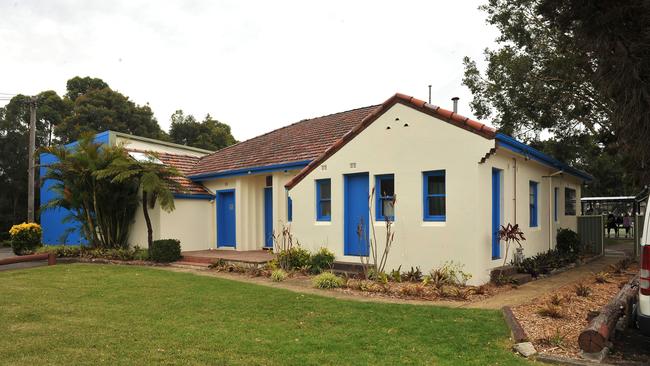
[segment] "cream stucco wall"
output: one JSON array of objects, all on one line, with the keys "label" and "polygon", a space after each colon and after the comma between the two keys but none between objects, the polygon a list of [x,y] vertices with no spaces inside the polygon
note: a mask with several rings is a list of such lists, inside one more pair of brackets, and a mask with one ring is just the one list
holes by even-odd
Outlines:
[{"label": "cream stucco wall", "polygon": [[[221,190],[234,189],[236,208],[235,216],[236,228],[236,245],[235,250],[256,250],[264,247],[265,238],[264,227],[264,190],[266,186],[266,176],[272,176],[273,226],[273,231],[278,234],[286,223],[287,215],[287,194],[284,186],[298,171],[283,171],[226,177],[202,182],[206,188],[215,193]],[[218,229],[216,219],[212,222],[211,229],[215,236]]]},{"label": "cream stucco wall", "polygon": [[[360,134],[308,175],[288,193],[293,201],[292,232],[304,247],[313,251],[325,246],[335,253],[337,260],[358,263],[360,258],[344,255],[344,174],[365,172],[369,174],[370,191],[374,185],[376,175],[394,174],[397,201],[395,209],[395,240],[386,269],[398,268],[401,264],[402,269],[418,266],[425,271],[449,261],[461,262],[473,276],[472,283],[483,283],[489,280],[489,269],[503,264],[503,259],[492,260],[491,250],[492,214],[491,175],[493,166],[503,170],[502,185],[502,223],[515,222],[514,167],[513,157],[517,160],[517,220],[527,237],[525,254],[530,255],[549,249],[549,238],[554,238],[558,226],[576,229],[576,218],[564,216],[564,196],[563,187],[568,185],[576,188],[578,203],[580,198],[580,181],[564,174],[553,178],[543,177],[555,173],[551,168],[500,148],[483,163],[479,163],[495,145],[495,140],[487,139],[397,103]],[[423,171],[446,170],[446,222],[423,221]],[[316,222],[315,191],[315,179],[331,178],[332,204],[331,222]],[[529,228],[529,180],[539,182],[538,228]],[[551,179],[554,186],[560,186],[558,222],[548,227],[553,199],[549,194],[549,183]],[[381,246],[386,224],[377,221],[374,225]]]},{"label": "cream stucco wall", "polygon": [[[476,254],[484,223],[479,218],[479,160],[494,146],[494,142],[398,103],[387,111],[366,129],[306,177],[289,192],[293,202],[293,221],[291,227],[296,238],[308,249],[316,250],[320,247],[327,247],[335,253],[337,260],[358,263],[360,258],[344,255],[344,189],[344,174],[369,172],[370,186],[374,186],[375,175],[394,174],[397,202],[395,208],[395,242],[388,261],[387,269],[400,267],[405,270],[414,265],[426,270],[450,260],[463,263],[466,269],[476,276],[483,263]],[[446,222],[423,221],[423,171],[446,170]],[[330,222],[317,222],[315,204],[315,179],[331,178],[332,196],[332,218]],[[374,224],[377,237],[382,238],[385,233],[385,223],[379,222]]]},{"label": "cream stucco wall", "polygon": [[[215,247],[216,238],[213,230],[215,219],[214,200],[184,199],[177,197],[174,201],[175,210],[169,213],[162,210],[159,205],[149,210],[152,223],[153,235],[153,240],[164,239],[178,239],[181,243],[181,249],[185,251],[209,249]],[[141,205],[135,215],[129,241],[132,246],[147,247],[147,229]]]}]

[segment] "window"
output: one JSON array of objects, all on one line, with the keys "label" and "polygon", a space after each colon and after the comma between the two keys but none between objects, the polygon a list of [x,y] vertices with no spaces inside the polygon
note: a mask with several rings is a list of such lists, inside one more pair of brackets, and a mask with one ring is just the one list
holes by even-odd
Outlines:
[{"label": "window", "polygon": [[424,210],[423,217],[423,221],[446,221],[446,194],[445,173],[444,169],[439,171],[423,172],[423,195],[424,201],[423,206]]},{"label": "window", "polygon": [[287,197],[287,221],[290,222],[292,221],[292,201],[291,197]]},{"label": "window", "polygon": [[331,179],[322,179],[320,180],[316,180],[317,219],[317,221],[331,221]]},{"label": "window", "polygon": [[560,188],[556,187],[554,189],[554,221],[557,222],[558,220],[558,203],[559,189]]},{"label": "window", "polygon": [[394,175],[390,174],[391,175],[380,175],[376,176],[375,194],[376,196],[376,220],[383,221],[387,219],[394,220]]},{"label": "window", "polygon": [[565,188],[565,215],[571,216],[575,216],[576,214],[576,190],[571,188]]},{"label": "window", "polygon": [[529,227],[538,227],[538,183],[530,180],[529,185],[529,193],[530,197],[529,202],[530,210],[529,219],[530,217]]}]

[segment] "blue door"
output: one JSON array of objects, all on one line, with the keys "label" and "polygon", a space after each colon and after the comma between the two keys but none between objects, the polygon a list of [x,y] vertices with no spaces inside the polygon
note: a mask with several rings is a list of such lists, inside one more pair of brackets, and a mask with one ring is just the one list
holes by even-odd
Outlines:
[{"label": "blue door", "polygon": [[236,247],[236,235],[235,202],[235,191],[232,190],[217,191],[217,247]]},{"label": "blue door", "polygon": [[273,248],[273,223],[272,212],[273,208],[272,197],[272,188],[267,186],[264,190],[264,223],[265,247],[269,248]]},{"label": "blue door", "polygon": [[345,175],[344,188],[344,254],[354,256],[367,256],[369,252],[369,244],[368,240],[369,236],[369,196],[369,177],[367,173]]},{"label": "blue door", "polygon": [[501,170],[493,168],[492,173],[492,226],[491,224],[492,232],[492,259],[496,259],[500,258],[500,245],[499,232],[501,224]]}]

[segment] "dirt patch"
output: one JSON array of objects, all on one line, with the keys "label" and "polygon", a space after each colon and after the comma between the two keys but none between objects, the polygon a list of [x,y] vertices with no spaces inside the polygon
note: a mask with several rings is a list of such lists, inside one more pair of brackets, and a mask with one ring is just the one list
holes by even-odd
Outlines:
[{"label": "dirt patch", "polygon": [[[638,271],[638,267],[632,265],[621,273],[608,272],[607,282],[598,283],[594,274],[586,276],[563,286],[552,292],[536,298],[529,302],[512,308],[513,312],[535,346],[539,352],[573,358],[578,357],[580,351],[577,340],[580,333],[587,325],[589,321],[588,316],[595,314],[616,295],[620,288],[632,278]],[[576,292],[588,292],[588,296],[579,296]]]}]

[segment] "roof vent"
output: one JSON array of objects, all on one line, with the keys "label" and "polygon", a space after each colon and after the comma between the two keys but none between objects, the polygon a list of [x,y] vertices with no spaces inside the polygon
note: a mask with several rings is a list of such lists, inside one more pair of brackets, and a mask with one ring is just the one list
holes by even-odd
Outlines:
[{"label": "roof vent", "polygon": [[458,113],[458,103],[459,97],[454,97],[450,99],[453,101],[453,111],[454,113]]}]

